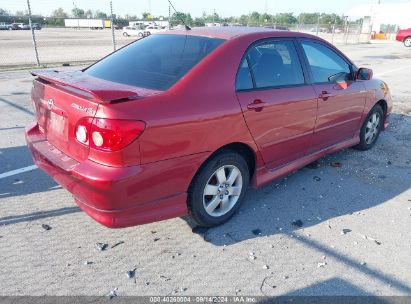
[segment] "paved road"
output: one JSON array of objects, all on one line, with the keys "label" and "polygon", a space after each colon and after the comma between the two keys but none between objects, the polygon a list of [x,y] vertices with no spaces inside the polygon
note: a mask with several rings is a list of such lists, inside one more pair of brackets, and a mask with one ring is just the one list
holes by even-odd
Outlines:
[{"label": "paved road", "polygon": [[[411,51],[400,44],[345,46],[344,51],[361,65],[374,68],[375,74],[389,82],[395,101],[395,112],[390,129],[382,134],[379,142],[371,152],[360,152],[349,149],[321,159],[319,169],[305,168],[288,177],[258,190],[250,190],[240,213],[225,225],[206,231],[195,231],[188,220],[179,218],[137,227],[112,231],[97,224],[75,206],[69,194],[41,171],[34,170],[1,178],[2,174],[33,165],[23,139],[23,126],[33,119],[29,96],[31,76],[25,71],[0,73],[0,295],[105,295],[117,287],[119,295],[235,295],[393,295],[411,295],[411,262],[409,258],[411,245],[411,117],[403,113],[410,113],[411,101],[409,70],[411,63]],[[94,245],[98,242],[110,244],[107,250],[99,252]],[[136,268],[136,279],[127,279],[126,272]],[[330,167],[330,162],[341,162],[342,168]],[[302,220],[302,228],[291,225],[296,220]],[[42,229],[42,224],[50,225],[51,230]]]}]

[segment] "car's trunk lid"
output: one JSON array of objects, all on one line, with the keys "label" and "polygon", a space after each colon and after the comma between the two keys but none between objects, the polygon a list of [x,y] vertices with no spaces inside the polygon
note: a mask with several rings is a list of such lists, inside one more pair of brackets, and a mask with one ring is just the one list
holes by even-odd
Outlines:
[{"label": "car's trunk lid", "polygon": [[146,97],[159,92],[111,82],[92,77],[80,72],[35,71],[31,74],[38,77],[33,81],[32,98],[36,113],[36,117],[40,131],[44,133],[46,139],[56,148],[70,157],[78,161],[87,159],[89,152],[89,147],[77,141],[75,137],[77,124],[83,117],[95,117],[99,104],[108,104],[112,102],[122,102],[131,99],[137,99]]}]

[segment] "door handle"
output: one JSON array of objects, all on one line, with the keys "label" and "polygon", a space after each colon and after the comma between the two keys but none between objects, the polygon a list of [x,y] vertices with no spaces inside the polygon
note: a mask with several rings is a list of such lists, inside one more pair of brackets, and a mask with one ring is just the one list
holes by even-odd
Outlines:
[{"label": "door handle", "polygon": [[252,110],[256,110],[254,111],[258,112],[262,111],[263,108],[269,105],[269,103],[264,102],[258,99],[257,99],[253,101],[254,102],[247,105],[247,109]]},{"label": "door handle", "polygon": [[332,97],[333,95],[327,91],[324,90],[319,96],[319,98],[324,99],[322,100],[327,101],[329,97]]}]

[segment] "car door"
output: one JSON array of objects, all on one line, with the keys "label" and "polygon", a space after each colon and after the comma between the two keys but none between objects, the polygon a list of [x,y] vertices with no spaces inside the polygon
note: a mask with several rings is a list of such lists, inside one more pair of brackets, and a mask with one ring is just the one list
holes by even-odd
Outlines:
[{"label": "car door", "polygon": [[351,64],[340,54],[329,46],[319,41],[305,39],[300,41],[302,48],[308,67],[313,87],[318,97],[318,116],[314,131],[313,141],[310,149],[310,153],[329,147],[336,144],[353,138],[354,134],[358,131],[365,106],[366,98],[366,89],[364,83],[356,80],[353,75]]},{"label": "car door", "polygon": [[278,167],[293,161],[305,155],[309,147],[316,119],[317,103],[317,97],[313,87],[306,82],[300,60],[293,39],[274,39],[258,42],[248,49],[241,63],[237,76],[236,85],[237,95],[248,127],[259,149],[267,167],[271,169]]}]

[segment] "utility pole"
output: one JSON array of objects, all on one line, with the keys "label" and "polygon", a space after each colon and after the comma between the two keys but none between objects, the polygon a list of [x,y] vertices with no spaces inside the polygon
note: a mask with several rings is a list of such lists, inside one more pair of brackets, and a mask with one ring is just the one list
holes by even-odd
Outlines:
[{"label": "utility pole", "polygon": [[73,4],[75,12],[76,12],[74,17],[77,18],[78,28],[79,30],[80,28],[79,22],[78,9],[74,1],[73,0]]},{"label": "utility pole", "polygon": [[38,54],[37,45],[35,37],[35,33],[32,25],[31,12],[30,0],[27,0],[27,4],[29,17],[29,25],[31,30],[32,36],[32,40],[35,53],[36,60],[37,66],[40,66],[39,58]]},{"label": "utility pole", "polygon": [[112,40],[113,48],[115,52],[116,50],[116,42],[115,38],[114,23],[113,10],[112,1],[110,1],[110,6],[111,18],[110,22],[111,24]]},{"label": "utility pole", "polygon": [[169,14],[168,21],[168,28],[170,31],[171,27],[171,7],[169,4],[169,11],[168,9]]},{"label": "utility pole", "polygon": [[334,44],[334,42],[335,28],[337,19],[337,15],[335,15],[333,24],[332,29],[332,39],[331,43]]},{"label": "utility pole", "polygon": [[215,8],[213,11],[213,27],[215,24],[215,16],[216,12],[215,14]]}]

